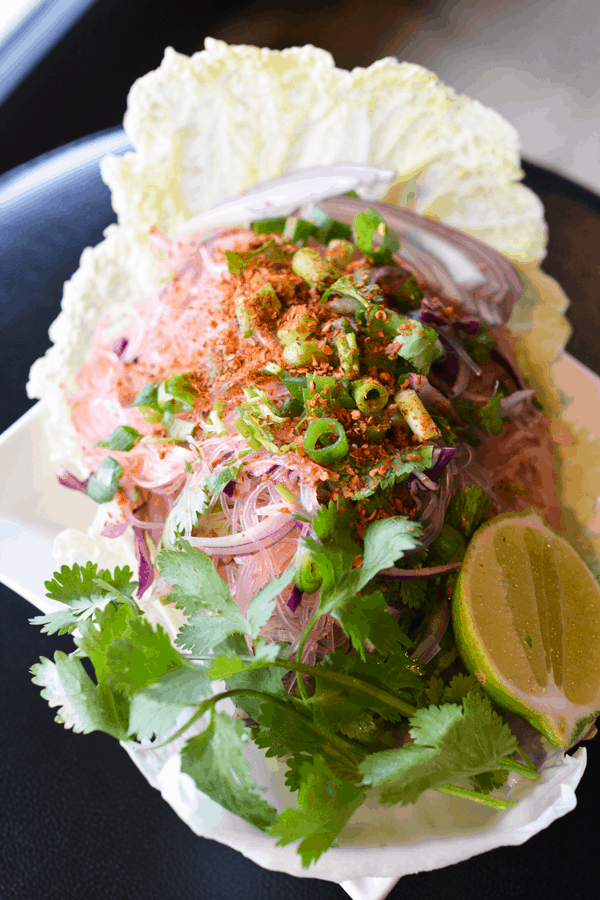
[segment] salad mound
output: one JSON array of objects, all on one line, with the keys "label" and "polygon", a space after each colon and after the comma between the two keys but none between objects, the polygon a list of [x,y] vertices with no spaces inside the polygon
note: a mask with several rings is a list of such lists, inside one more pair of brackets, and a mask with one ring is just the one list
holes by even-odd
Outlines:
[{"label": "salad mound", "polygon": [[[378,788],[382,804],[413,803],[430,788],[504,810],[517,774],[534,781],[546,747],[539,735],[503,713],[461,661],[450,624],[450,597],[469,542],[481,524],[499,513],[535,506],[555,528],[560,524],[549,422],[516,364],[511,338],[498,315],[514,272],[491,250],[498,304],[481,304],[493,325],[424,276],[422,264],[404,255],[397,236],[378,208],[362,208],[350,226],[315,207],[286,218],[254,222],[251,229],[230,229],[208,240],[169,239],[153,227],[151,237],[164,285],[116,328],[110,313],[99,322],[92,356],[81,368],[70,404],[73,425],[91,475],[85,481],[61,469],[61,483],[87,493],[106,510],[101,534],[116,541],[133,528],[138,571],[101,569],[92,563],[64,567],[46,587],[65,608],[34,620],[49,632],[74,633],[77,651],[34,666],[35,681],[66,726],[78,731],[104,730],[120,739],[156,746],[179,737],[204,715],[207,729],[186,741],[181,764],[202,792],[286,844],[298,840],[304,866],[330,847],[371,788]],[[286,761],[288,786],[298,794],[298,806],[278,812],[262,798],[242,751],[250,736],[267,754]],[[230,698],[239,709],[233,720],[215,705]],[[90,658],[97,680],[88,677],[79,659]]]}]

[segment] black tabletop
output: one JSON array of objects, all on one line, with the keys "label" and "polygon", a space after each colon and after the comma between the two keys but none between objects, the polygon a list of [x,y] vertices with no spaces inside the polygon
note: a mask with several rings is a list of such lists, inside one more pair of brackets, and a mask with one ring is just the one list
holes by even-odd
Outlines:
[{"label": "black tabletop", "polygon": [[[71,639],[44,636],[26,620],[36,612],[24,599],[0,587],[0,739],[2,770],[0,782],[0,897],[15,900],[114,900],[212,900],[244,898],[267,900],[339,900],[348,895],[336,884],[266,871],[224,845],[196,837],[143,778],[116,741],[102,734],[75,735],[53,722],[54,715],[30,680],[29,668],[41,656],[51,657],[58,648],[70,652]],[[88,140],[69,146],[62,176],[56,174],[56,154],[50,153],[37,165],[6,174],[0,181],[5,201],[0,217],[1,377],[0,432],[32,405],[23,392],[30,363],[48,348],[47,328],[58,312],[63,282],[75,271],[82,248],[100,241],[103,228],[115,218]],[[599,869],[596,818],[600,796],[600,767],[596,745],[600,738],[586,745],[590,759],[579,790],[577,809],[520,847],[503,848],[443,870],[406,877],[391,891],[390,898],[465,900],[556,897],[590,888]],[[575,329],[568,350],[600,374],[597,346],[600,329],[597,299],[600,283],[597,255],[600,233],[600,198],[537,166],[526,165],[526,181],[544,200],[552,234],[545,269],[564,284],[572,300],[569,317]]]}]

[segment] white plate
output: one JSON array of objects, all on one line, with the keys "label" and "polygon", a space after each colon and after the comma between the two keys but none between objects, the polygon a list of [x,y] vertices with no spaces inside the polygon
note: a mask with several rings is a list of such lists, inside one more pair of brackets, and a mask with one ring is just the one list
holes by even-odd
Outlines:
[{"label": "white plate", "polygon": [[[303,877],[314,877],[339,883],[354,900],[383,900],[402,875],[439,868],[502,845],[520,844],[575,807],[575,790],[587,762],[584,748],[548,770],[537,785],[513,809],[500,816],[496,812],[430,791],[412,808],[370,811],[366,806],[351,821],[338,848],[329,851],[308,872],[302,869],[294,847],[276,848],[273,840],[229,813],[197,791],[190,778],[180,773],[178,752],[173,745],[161,751],[143,752],[127,748],[130,756],[149,781],[197,834],[224,842],[264,867]],[[44,582],[51,577],[55,567],[51,549],[55,536],[67,526],[86,530],[98,506],[84,495],[59,487],[47,456],[43,424],[48,411],[41,401],[0,437],[0,464],[6,480],[0,502],[0,580],[45,613],[60,605],[45,597]],[[568,414],[600,438],[600,378],[566,353],[555,368],[557,381],[567,396],[574,398]],[[251,762],[260,783],[270,782],[271,801],[276,803],[280,790],[275,763],[254,752]]]}]

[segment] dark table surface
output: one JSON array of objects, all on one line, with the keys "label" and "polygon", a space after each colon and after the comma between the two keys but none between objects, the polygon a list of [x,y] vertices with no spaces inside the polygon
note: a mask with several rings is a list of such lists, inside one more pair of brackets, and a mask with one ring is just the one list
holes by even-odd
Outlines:
[{"label": "dark table surface", "polygon": [[[244,898],[267,900],[340,900],[347,895],[338,885],[265,871],[227,847],[195,836],[144,779],[115,740],[102,734],[74,735],[53,722],[54,715],[30,680],[28,669],[39,657],[73,649],[70,637],[47,637],[26,621],[36,612],[26,601],[0,586],[0,739],[2,770],[0,781],[0,897],[16,900],[122,900],[212,900]],[[103,227],[115,219],[95,162],[80,163],[88,143],[68,147],[66,175],[55,177],[56,154],[46,155],[37,171],[37,186],[26,194],[17,192],[0,213],[1,379],[0,432],[32,405],[23,392],[30,364],[48,348],[47,328],[58,312],[63,283],[75,270],[82,249],[101,240]],[[444,870],[403,878],[390,895],[391,899],[443,897],[450,900],[556,897],[591,889],[599,870],[597,813],[600,796],[600,767],[596,745],[600,738],[586,745],[590,759],[578,795],[577,809],[519,848],[502,848]],[[598,347],[600,328],[598,249],[600,242],[600,199],[586,190],[536,166],[526,165],[526,181],[543,199],[550,228],[549,254],[543,268],[561,282],[572,300],[568,315],[574,330],[567,349],[600,375]],[[0,192],[14,185],[31,167],[0,178]]]}]

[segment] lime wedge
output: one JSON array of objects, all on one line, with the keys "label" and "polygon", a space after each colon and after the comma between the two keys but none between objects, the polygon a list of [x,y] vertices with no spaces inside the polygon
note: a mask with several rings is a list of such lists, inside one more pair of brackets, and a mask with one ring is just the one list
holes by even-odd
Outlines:
[{"label": "lime wedge", "polygon": [[502,707],[528,721],[557,746],[568,747],[576,740],[586,724],[600,715],[600,587],[586,565],[568,542],[547,526],[537,510],[528,509],[519,513],[505,513],[484,524],[475,534],[468,548],[453,594],[453,622],[457,646],[466,666],[478,679],[490,697]]}]

